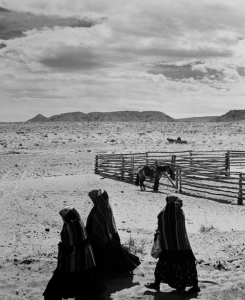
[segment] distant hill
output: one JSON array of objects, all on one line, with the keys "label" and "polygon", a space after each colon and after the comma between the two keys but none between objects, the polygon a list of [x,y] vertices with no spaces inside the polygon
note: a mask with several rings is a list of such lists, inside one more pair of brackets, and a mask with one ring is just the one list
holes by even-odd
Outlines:
[{"label": "distant hill", "polygon": [[167,115],[161,112],[155,111],[145,111],[141,112],[135,111],[118,111],[114,112],[93,112],[86,114],[81,112],[63,113],[65,114],[55,115],[48,118],[41,115],[37,115],[37,116],[27,121],[28,122],[155,122],[173,122],[174,119]]},{"label": "distant hill", "polygon": [[31,119],[26,122],[44,122],[48,121],[48,118],[47,118],[40,114],[38,114],[38,115]]},{"label": "distant hill", "polygon": [[236,122],[245,121],[245,110],[232,110],[221,116],[211,116],[197,117],[187,118],[175,119],[169,116],[162,112],[156,111],[141,111],[143,112],[135,111],[127,111],[105,112],[93,112],[85,114],[86,113],[78,112],[65,113],[61,114],[52,116],[48,118],[40,114],[29,120],[26,122]]},{"label": "distant hill", "polygon": [[51,116],[51,117],[47,119],[47,121],[54,122],[60,121],[67,122],[83,122],[90,121],[88,117],[85,113],[79,112],[73,112],[71,113],[66,113],[58,115]]},{"label": "distant hill", "polygon": [[245,119],[245,110],[231,110],[225,114],[216,118],[215,121],[216,122],[235,122],[244,121]]}]

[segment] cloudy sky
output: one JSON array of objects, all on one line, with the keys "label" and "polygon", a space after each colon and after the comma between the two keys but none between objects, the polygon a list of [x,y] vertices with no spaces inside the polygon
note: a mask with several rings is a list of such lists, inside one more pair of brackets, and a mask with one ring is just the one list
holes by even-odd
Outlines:
[{"label": "cloudy sky", "polygon": [[4,0],[0,4],[0,122],[25,121],[40,113],[47,117],[56,114],[78,111],[82,112],[132,110],[142,111],[149,110],[161,111],[175,118],[212,115],[221,115],[232,109],[245,109],[245,0],[239,0],[112,0]]}]

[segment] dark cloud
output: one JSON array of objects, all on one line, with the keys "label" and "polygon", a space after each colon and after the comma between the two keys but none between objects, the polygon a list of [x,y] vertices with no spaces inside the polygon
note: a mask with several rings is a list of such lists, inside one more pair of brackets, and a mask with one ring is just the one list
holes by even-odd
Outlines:
[{"label": "dark cloud", "polygon": [[165,57],[174,58],[178,60],[182,60],[192,58],[202,59],[206,58],[217,57],[230,57],[232,56],[232,52],[228,50],[221,51],[217,51],[206,48],[202,48],[200,49],[195,50],[177,49],[158,49],[158,55],[165,56]]},{"label": "dark cloud", "polygon": [[0,44],[0,49],[5,48],[7,45],[3,43]]},{"label": "dark cloud", "polygon": [[110,67],[112,67],[112,63],[108,62],[105,56],[97,53],[90,49],[82,47],[64,47],[55,51],[51,50],[46,53],[46,56],[39,61],[41,63],[47,67],[59,70],[60,71],[66,72],[83,70],[90,71],[88,70],[100,69]]},{"label": "dark cloud", "polygon": [[238,67],[237,70],[238,74],[241,76],[245,76],[245,67]]},{"label": "dark cloud", "polygon": [[0,12],[10,12],[10,10],[0,7]]},{"label": "dark cloud", "polygon": [[193,59],[199,60],[203,60],[211,58],[227,58],[232,57],[232,51],[228,50],[224,50],[216,51],[211,49],[203,48],[195,50],[177,49],[174,48],[164,49],[161,47],[135,49],[132,45],[130,49],[122,46],[117,50],[121,53],[124,53],[124,55],[131,56],[131,58],[136,59],[139,57],[147,56],[152,57],[158,57],[158,60],[167,62],[172,61],[195,60]]},{"label": "dark cloud", "polygon": [[193,68],[193,66],[203,65],[202,64],[201,62],[195,62],[195,63],[183,65],[184,66],[179,66],[171,64],[160,64],[153,67],[149,70],[148,69],[148,73],[155,75],[161,74],[165,76],[167,78],[171,80],[179,80],[192,78],[196,80],[201,80],[205,77],[218,80],[220,79],[223,73],[214,69],[206,68],[206,72],[203,72],[197,69]]},{"label": "dark cloud", "polygon": [[95,25],[95,22],[87,18],[81,19],[73,17],[61,18],[63,17],[55,16],[36,15],[31,13],[25,12],[21,12],[11,11],[3,9],[0,9],[0,39],[6,40],[23,37],[25,36],[25,32],[29,30],[36,29],[40,30],[45,27],[48,28],[54,28],[55,26],[66,27],[91,27]]}]

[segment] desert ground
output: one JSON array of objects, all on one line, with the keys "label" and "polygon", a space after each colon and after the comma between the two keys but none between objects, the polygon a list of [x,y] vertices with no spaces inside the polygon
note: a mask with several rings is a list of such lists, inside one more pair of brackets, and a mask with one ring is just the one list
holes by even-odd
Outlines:
[{"label": "desert ground", "polygon": [[[156,261],[149,255],[157,222],[157,215],[164,206],[166,195],[174,191],[169,188],[161,187],[159,192],[153,192],[149,188],[143,193],[138,187],[128,183],[100,177],[94,174],[95,154],[100,153],[130,153],[150,151],[213,150],[245,150],[245,123],[152,123],[0,123],[0,202],[1,206],[0,223],[0,300],[39,300],[56,266],[57,250],[62,222],[59,211],[66,204],[74,206],[81,214],[85,223],[92,204],[87,193],[92,189],[101,188],[108,192],[114,212],[117,226],[122,243],[129,244],[141,259],[141,265],[135,270],[132,278],[119,278],[107,281],[107,297],[114,300],[125,299],[159,300],[164,299],[245,299],[245,208],[234,201],[226,201],[180,195],[184,203],[187,229],[192,248],[196,258],[201,291],[196,294],[175,294],[168,285],[162,283],[160,293],[146,289],[143,284],[153,281]],[[187,144],[168,144],[167,137],[176,138],[180,136]]]}]

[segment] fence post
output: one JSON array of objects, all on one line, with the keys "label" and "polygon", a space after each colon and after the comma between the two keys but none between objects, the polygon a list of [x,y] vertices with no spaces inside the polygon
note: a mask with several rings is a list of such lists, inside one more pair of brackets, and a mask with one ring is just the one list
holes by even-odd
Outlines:
[{"label": "fence post", "polygon": [[230,151],[228,150],[225,156],[225,176],[230,177]]},{"label": "fence post", "polygon": [[178,167],[179,169],[178,173],[179,177],[179,192],[181,195],[182,191],[182,167],[180,166]]},{"label": "fence post", "polygon": [[98,174],[98,155],[96,155],[95,158],[95,174]]},{"label": "fence post", "polygon": [[190,166],[192,166],[193,162],[193,154],[191,149],[190,151]]},{"label": "fence post", "polygon": [[171,165],[172,164],[174,165],[172,167],[174,172],[176,172],[176,165],[175,167],[176,161],[176,155],[172,155],[171,161]]},{"label": "fence post", "polygon": [[176,167],[175,180],[176,190],[180,189],[179,188],[178,186],[179,174],[179,167],[178,166]]},{"label": "fence post", "polygon": [[243,200],[242,185],[242,173],[240,173],[239,176],[239,188],[238,201],[238,205],[243,205]]},{"label": "fence post", "polygon": [[134,180],[134,156],[131,156],[131,182],[135,181]]},{"label": "fence post", "polygon": [[122,180],[124,180],[125,166],[125,160],[123,155],[122,157],[122,163],[121,174]]},{"label": "fence post", "polygon": [[148,152],[146,152],[146,165],[148,165]]}]

